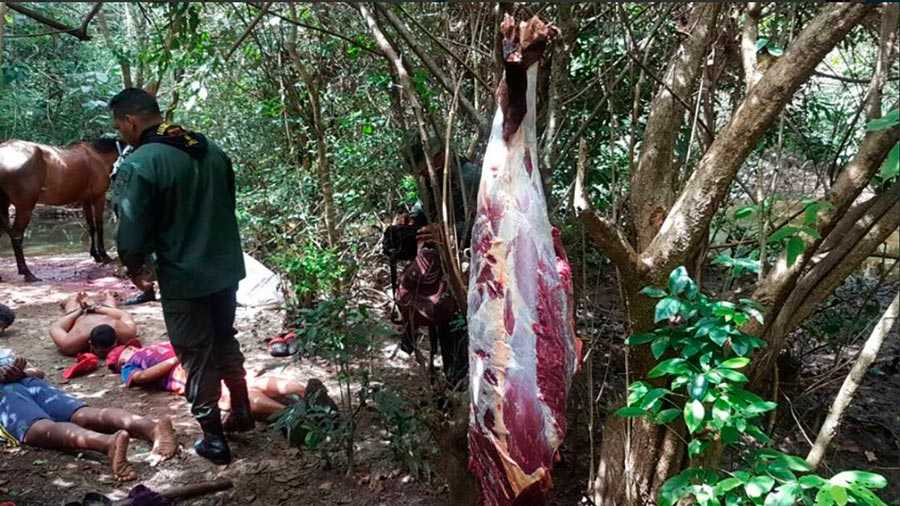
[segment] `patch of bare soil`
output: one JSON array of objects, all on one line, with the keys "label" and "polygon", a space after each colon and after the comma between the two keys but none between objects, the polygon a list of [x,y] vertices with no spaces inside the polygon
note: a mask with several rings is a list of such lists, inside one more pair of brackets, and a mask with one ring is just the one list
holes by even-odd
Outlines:
[{"label": "patch of bare soil", "polygon": [[[10,347],[47,373],[47,379],[95,407],[113,406],[151,417],[172,416],[182,450],[176,458],[153,467],[149,465],[149,445],[139,441],[132,442],[130,457],[136,464],[140,480],[124,485],[113,482],[104,456],[89,454],[70,454],[24,447],[0,450],[0,501],[9,500],[20,506],[58,504],[82,498],[86,492],[99,492],[111,498],[123,498],[131,487],[140,482],[154,490],[228,477],[234,482],[234,489],[185,502],[200,505],[236,504],[259,505],[294,504],[422,505],[439,503],[441,486],[417,481],[401,471],[392,460],[380,426],[371,412],[363,411],[355,470],[348,476],[340,465],[326,471],[317,455],[288,447],[281,435],[259,424],[256,431],[231,438],[235,460],[230,466],[216,466],[194,454],[191,443],[199,436],[199,428],[191,417],[185,399],[167,393],[125,389],[116,375],[103,368],[89,375],[64,383],[60,373],[74,360],[58,354],[47,332],[52,321],[61,314],[58,303],[74,291],[118,290],[127,296],[136,293],[127,281],[115,276],[113,267],[96,265],[84,254],[28,258],[32,271],[45,281],[26,285],[16,273],[14,261],[8,257],[0,259],[0,302],[13,307],[18,315],[15,324],[0,336],[0,347]],[[335,369],[320,361],[280,359],[269,357],[263,340],[280,332],[284,318],[282,311],[240,308],[237,313],[238,337],[246,354],[248,374],[270,371],[304,383],[312,377],[321,379],[335,398],[338,394]],[[143,342],[152,343],[167,339],[159,303],[151,303],[127,308],[135,317]],[[374,365],[384,372],[383,377],[397,378],[399,392],[416,382],[405,359],[385,356]]]}]

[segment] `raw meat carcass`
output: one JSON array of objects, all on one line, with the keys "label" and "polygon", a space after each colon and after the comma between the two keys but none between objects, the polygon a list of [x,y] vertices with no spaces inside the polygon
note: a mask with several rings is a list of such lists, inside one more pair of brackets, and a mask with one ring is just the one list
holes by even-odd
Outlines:
[{"label": "raw meat carcass", "polygon": [[473,232],[468,301],[468,313],[471,409],[469,435],[470,469],[481,484],[481,502],[486,505],[542,504],[551,485],[550,472],[566,430],[565,412],[567,393],[577,364],[574,324],[571,271],[557,231],[550,224],[537,163],[535,118],[538,63],[550,38],[556,34],[556,29],[535,17],[518,25],[508,14],[501,26],[506,74],[497,91],[498,107],[484,158]]}]

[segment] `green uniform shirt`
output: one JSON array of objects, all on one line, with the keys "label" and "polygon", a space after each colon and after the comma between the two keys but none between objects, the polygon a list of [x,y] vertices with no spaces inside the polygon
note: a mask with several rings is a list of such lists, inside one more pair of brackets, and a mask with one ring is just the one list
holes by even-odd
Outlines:
[{"label": "green uniform shirt", "polygon": [[119,257],[129,270],[139,270],[150,254],[156,253],[157,273],[162,299],[186,299],[202,297],[236,285],[245,275],[241,245],[235,212],[235,184],[231,161],[220,148],[210,142],[204,160],[198,161],[178,148],[160,143],[147,143],[135,150],[121,165],[114,185],[113,196],[119,211],[117,246]]}]

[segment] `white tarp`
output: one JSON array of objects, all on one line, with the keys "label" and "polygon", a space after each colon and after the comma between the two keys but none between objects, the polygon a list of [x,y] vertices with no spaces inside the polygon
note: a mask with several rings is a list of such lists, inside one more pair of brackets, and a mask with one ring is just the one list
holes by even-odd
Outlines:
[{"label": "white tarp", "polygon": [[246,277],[240,281],[237,293],[237,303],[242,306],[253,307],[263,306],[280,305],[284,303],[284,298],[281,288],[281,280],[279,275],[270,270],[254,258],[245,253],[243,255],[246,273]]}]

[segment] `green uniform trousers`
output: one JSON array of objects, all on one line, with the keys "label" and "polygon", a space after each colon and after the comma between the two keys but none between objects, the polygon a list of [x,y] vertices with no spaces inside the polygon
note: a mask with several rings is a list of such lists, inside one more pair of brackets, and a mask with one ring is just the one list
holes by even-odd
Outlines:
[{"label": "green uniform trousers", "polygon": [[182,366],[187,371],[186,397],[192,406],[191,411],[206,433],[222,434],[221,414],[218,405],[221,394],[221,382],[225,383],[233,397],[247,399],[244,360],[234,327],[237,286],[207,296],[189,299],[163,299],[162,303],[165,322],[172,346]]}]

